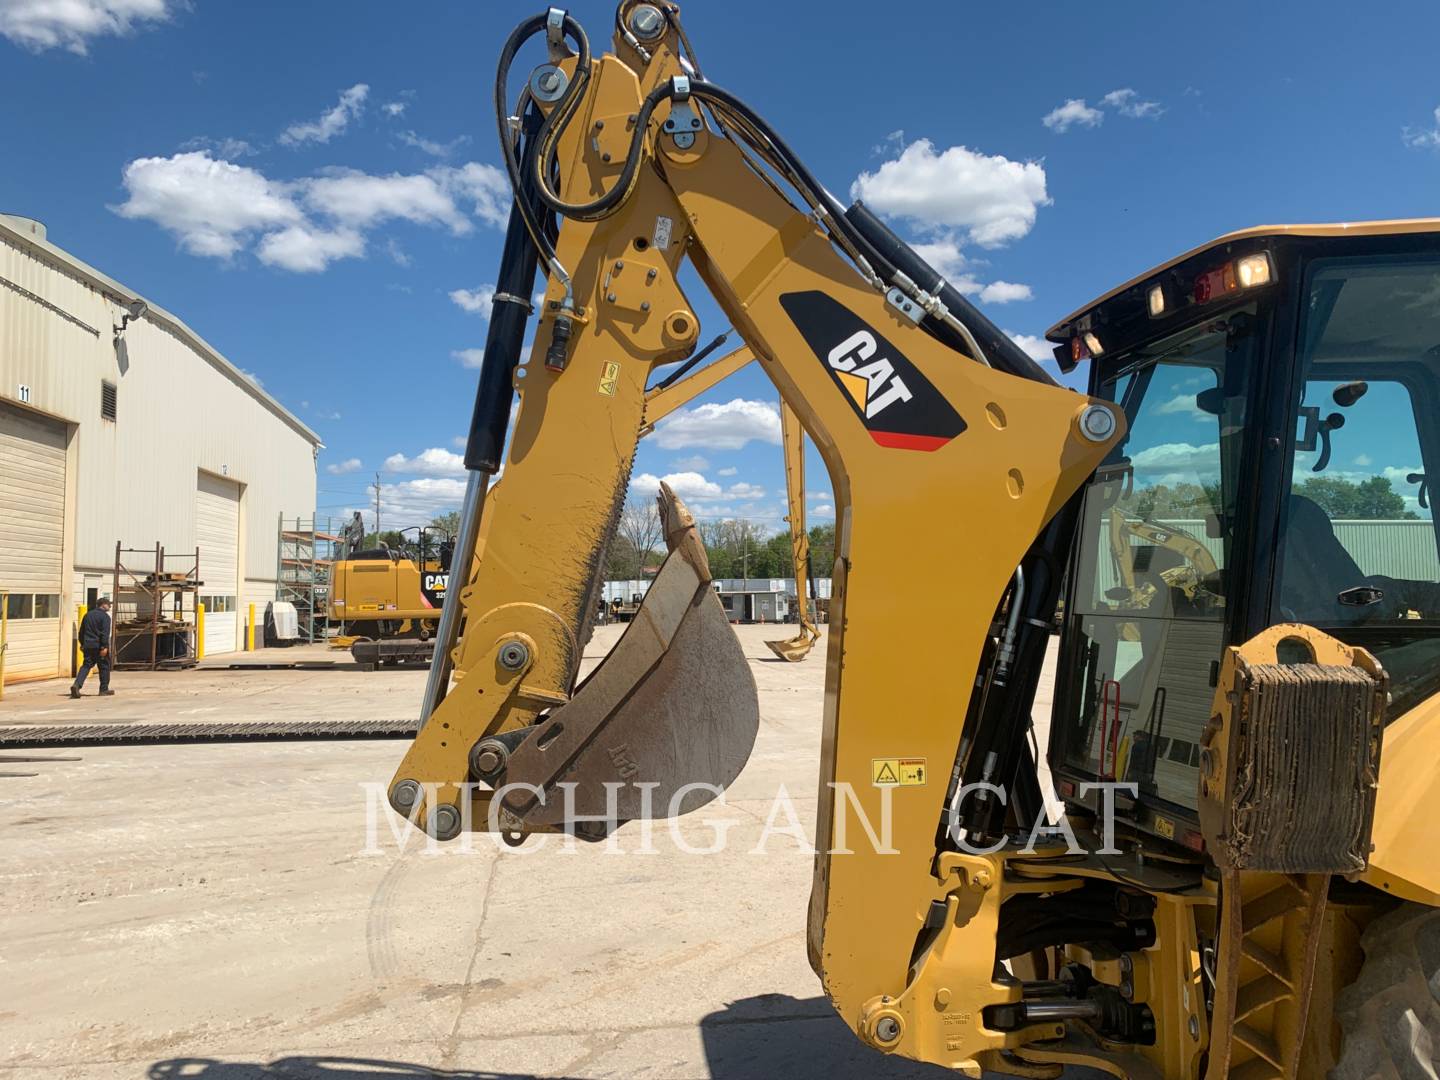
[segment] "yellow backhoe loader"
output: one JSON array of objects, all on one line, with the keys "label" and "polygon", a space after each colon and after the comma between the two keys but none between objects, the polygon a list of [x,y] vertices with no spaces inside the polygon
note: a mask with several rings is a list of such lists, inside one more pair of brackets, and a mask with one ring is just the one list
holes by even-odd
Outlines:
[{"label": "yellow backhoe loader", "polygon": [[[576,678],[610,534],[623,502],[653,369],[688,355],[700,328],[678,278],[687,263],[750,349],[824,459],[838,510],[808,954],[838,1015],[873,1049],[959,1070],[1054,1078],[1072,1064],[1133,1078],[1434,1077],[1440,1036],[1440,870],[1430,826],[1440,795],[1440,568],[1423,479],[1440,451],[1440,220],[1265,228],[1227,235],[1117,288],[1048,331],[1065,369],[1088,359],[1088,395],[1062,388],[862,205],[840,206],[757,111],[703,74],[673,5],[627,0],[617,10],[612,52],[596,57],[580,24],[554,8],[523,21],[504,45],[494,91],[502,155],[515,192],[466,455],[470,475],[455,559],[474,573],[447,597],[417,735],[389,785],[390,805],[441,841],[480,829],[514,842],[555,830],[598,841],[629,821],[688,812],[716,797],[744,766],[759,724],[754,681],[717,600],[690,515],[666,488],[659,497],[669,553],[629,630],[584,682]],[[1063,582],[1065,604],[1047,756],[1064,814],[1050,818],[1031,741],[1031,711]],[[537,38],[549,49],[514,101],[508,77],[520,47]],[[907,558],[918,538],[939,536],[963,574],[935,576],[932,561]],[[531,357],[519,357],[538,264],[548,280]],[[501,465],[514,389],[522,395],[501,490],[486,494]],[[854,814],[888,824],[888,846],[858,841]],[[1110,539],[1113,510],[1149,525]],[[912,632],[942,590],[947,619]]]}]

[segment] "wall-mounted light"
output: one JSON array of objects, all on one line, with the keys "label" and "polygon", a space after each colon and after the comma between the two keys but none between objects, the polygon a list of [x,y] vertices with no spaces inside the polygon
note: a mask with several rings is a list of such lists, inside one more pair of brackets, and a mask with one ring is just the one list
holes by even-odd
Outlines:
[{"label": "wall-mounted light", "polygon": [[118,336],[124,332],[130,321],[139,320],[148,310],[148,304],[143,300],[137,298],[126,305],[126,311],[119,326],[113,326],[113,332]]}]

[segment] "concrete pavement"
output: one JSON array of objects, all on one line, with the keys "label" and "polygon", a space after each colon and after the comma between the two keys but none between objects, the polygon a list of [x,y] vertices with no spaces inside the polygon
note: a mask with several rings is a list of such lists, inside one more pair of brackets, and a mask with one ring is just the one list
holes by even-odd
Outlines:
[{"label": "concrete pavement", "polygon": [[[36,757],[82,757],[0,767],[40,773],[0,781],[0,1075],[31,1080],[305,1077],[665,1078],[925,1078],[946,1073],[879,1055],[863,1047],[831,1011],[806,960],[804,928],[812,862],[795,837],[772,832],[763,855],[754,853],[783,789],[807,838],[814,829],[824,647],[798,666],[777,661],[762,644],[776,627],[740,627],[739,633],[760,690],[762,724],[752,760],[725,800],[681,821],[677,837],[658,824],[652,854],[640,854],[637,823],[618,834],[623,854],[557,840],[512,851],[483,837],[431,851],[414,835],[401,851],[377,796],[404,750],[399,741],[26,751]],[[353,710],[378,719],[407,717],[418,702],[423,672],[201,672],[116,677],[117,698],[63,702],[61,682],[12,689],[0,707],[0,723],[136,719],[256,720]],[[618,634],[602,627],[586,655],[593,664]],[[707,846],[725,830],[724,852],[699,856],[683,849]]]}]

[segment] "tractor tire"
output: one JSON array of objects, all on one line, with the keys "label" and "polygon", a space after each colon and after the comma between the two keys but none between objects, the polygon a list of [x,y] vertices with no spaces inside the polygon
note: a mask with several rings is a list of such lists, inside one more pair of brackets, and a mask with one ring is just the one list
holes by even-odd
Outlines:
[{"label": "tractor tire", "polygon": [[1339,993],[1335,1012],[1342,1028],[1342,1052],[1329,1080],[1440,1080],[1440,910],[1415,903],[1406,903],[1370,923],[1360,939],[1366,957],[1357,980]]}]

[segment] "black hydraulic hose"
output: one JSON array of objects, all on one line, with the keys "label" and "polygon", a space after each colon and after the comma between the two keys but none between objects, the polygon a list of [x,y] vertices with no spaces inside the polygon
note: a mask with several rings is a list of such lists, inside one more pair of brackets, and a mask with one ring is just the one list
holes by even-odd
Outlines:
[{"label": "black hydraulic hose", "polygon": [[[956,318],[971,332],[992,366],[1007,373],[1051,385],[1057,385],[1055,380],[1033,359],[951,285],[932,267],[861,202],[857,201],[845,211],[845,217],[890,264],[902,272],[924,291],[939,298]],[[941,339],[953,344],[950,338],[959,338],[955,332],[927,315],[927,321],[935,325],[937,332],[949,330],[949,336]],[[957,347],[963,349],[963,341]]]},{"label": "black hydraulic hose", "polygon": [[[549,16],[542,14],[523,21],[512,31],[502,48],[493,91],[493,98],[502,157],[512,192],[519,193],[523,187],[521,163],[515,154],[519,133],[512,130],[509,123],[510,112],[507,91],[509,72],[516,54],[527,40],[545,28]],[[548,266],[557,259],[554,243],[537,212],[517,199],[512,208],[512,219],[517,208],[535,247]],[[578,24],[567,17],[566,29],[573,25],[579,30]]]},{"label": "black hydraulic hose", "polygon": [[[503,246],[495,298],[489,324],[465,454],[465,468],[493,475],[500,470],[514,392],[513,380],[525,332],[539,255],[524,214],[536,211],[537,199],[526,169],[520,186],[516,188]],[[534,153],[533,133],[538,124],[538,113],[533,107],[526,115],[527,136],[523,144],[527,158]]]},{"label": "black hydraulic hose", "polygon": [[[693,82],[690,93],[741,117],[772,146],[808,199],[828,210],[835,229],[868,260],[881,279],[890,281],[898,269],[925,291],[938,296],[952,314],[970,331],[992,365],[1005,372],[1054,386],[1056,381],[953,287],[941,283],[943,278],[860,202],[846,210],[828,193],[789,146],[758,113],[733,94],[711,83]],[[954,331],[928,315],[925,320],[936,337],[967,355],[968,350]]]},{"label": "black hydraulic hose", "polygon": [[689,358],[678,368],[653,387],[652,391],[665,389],[676,382],[700,363],[728,339],[729,331],[720,334],[705,346]]},{"label": "black hydraulic hose", "polygon": [[672,89],[670,82],[659,84],[642,102],[631,132],[631,138],[620,176],[606,192],[592,202],[579,204],[565,202],[549,190],[547,172],[560,138],[578,110],[582,84],[577,74],[560,103],[545,119],[538,136],[538,150],[533,168],[540,182],[538,189],[541,198],[550,209],[572,219],[587,221],[598,220],[613,212],[624,202],[634,188],[642,158],[643,139],[650,119],[656,107],[670,96]]}]

